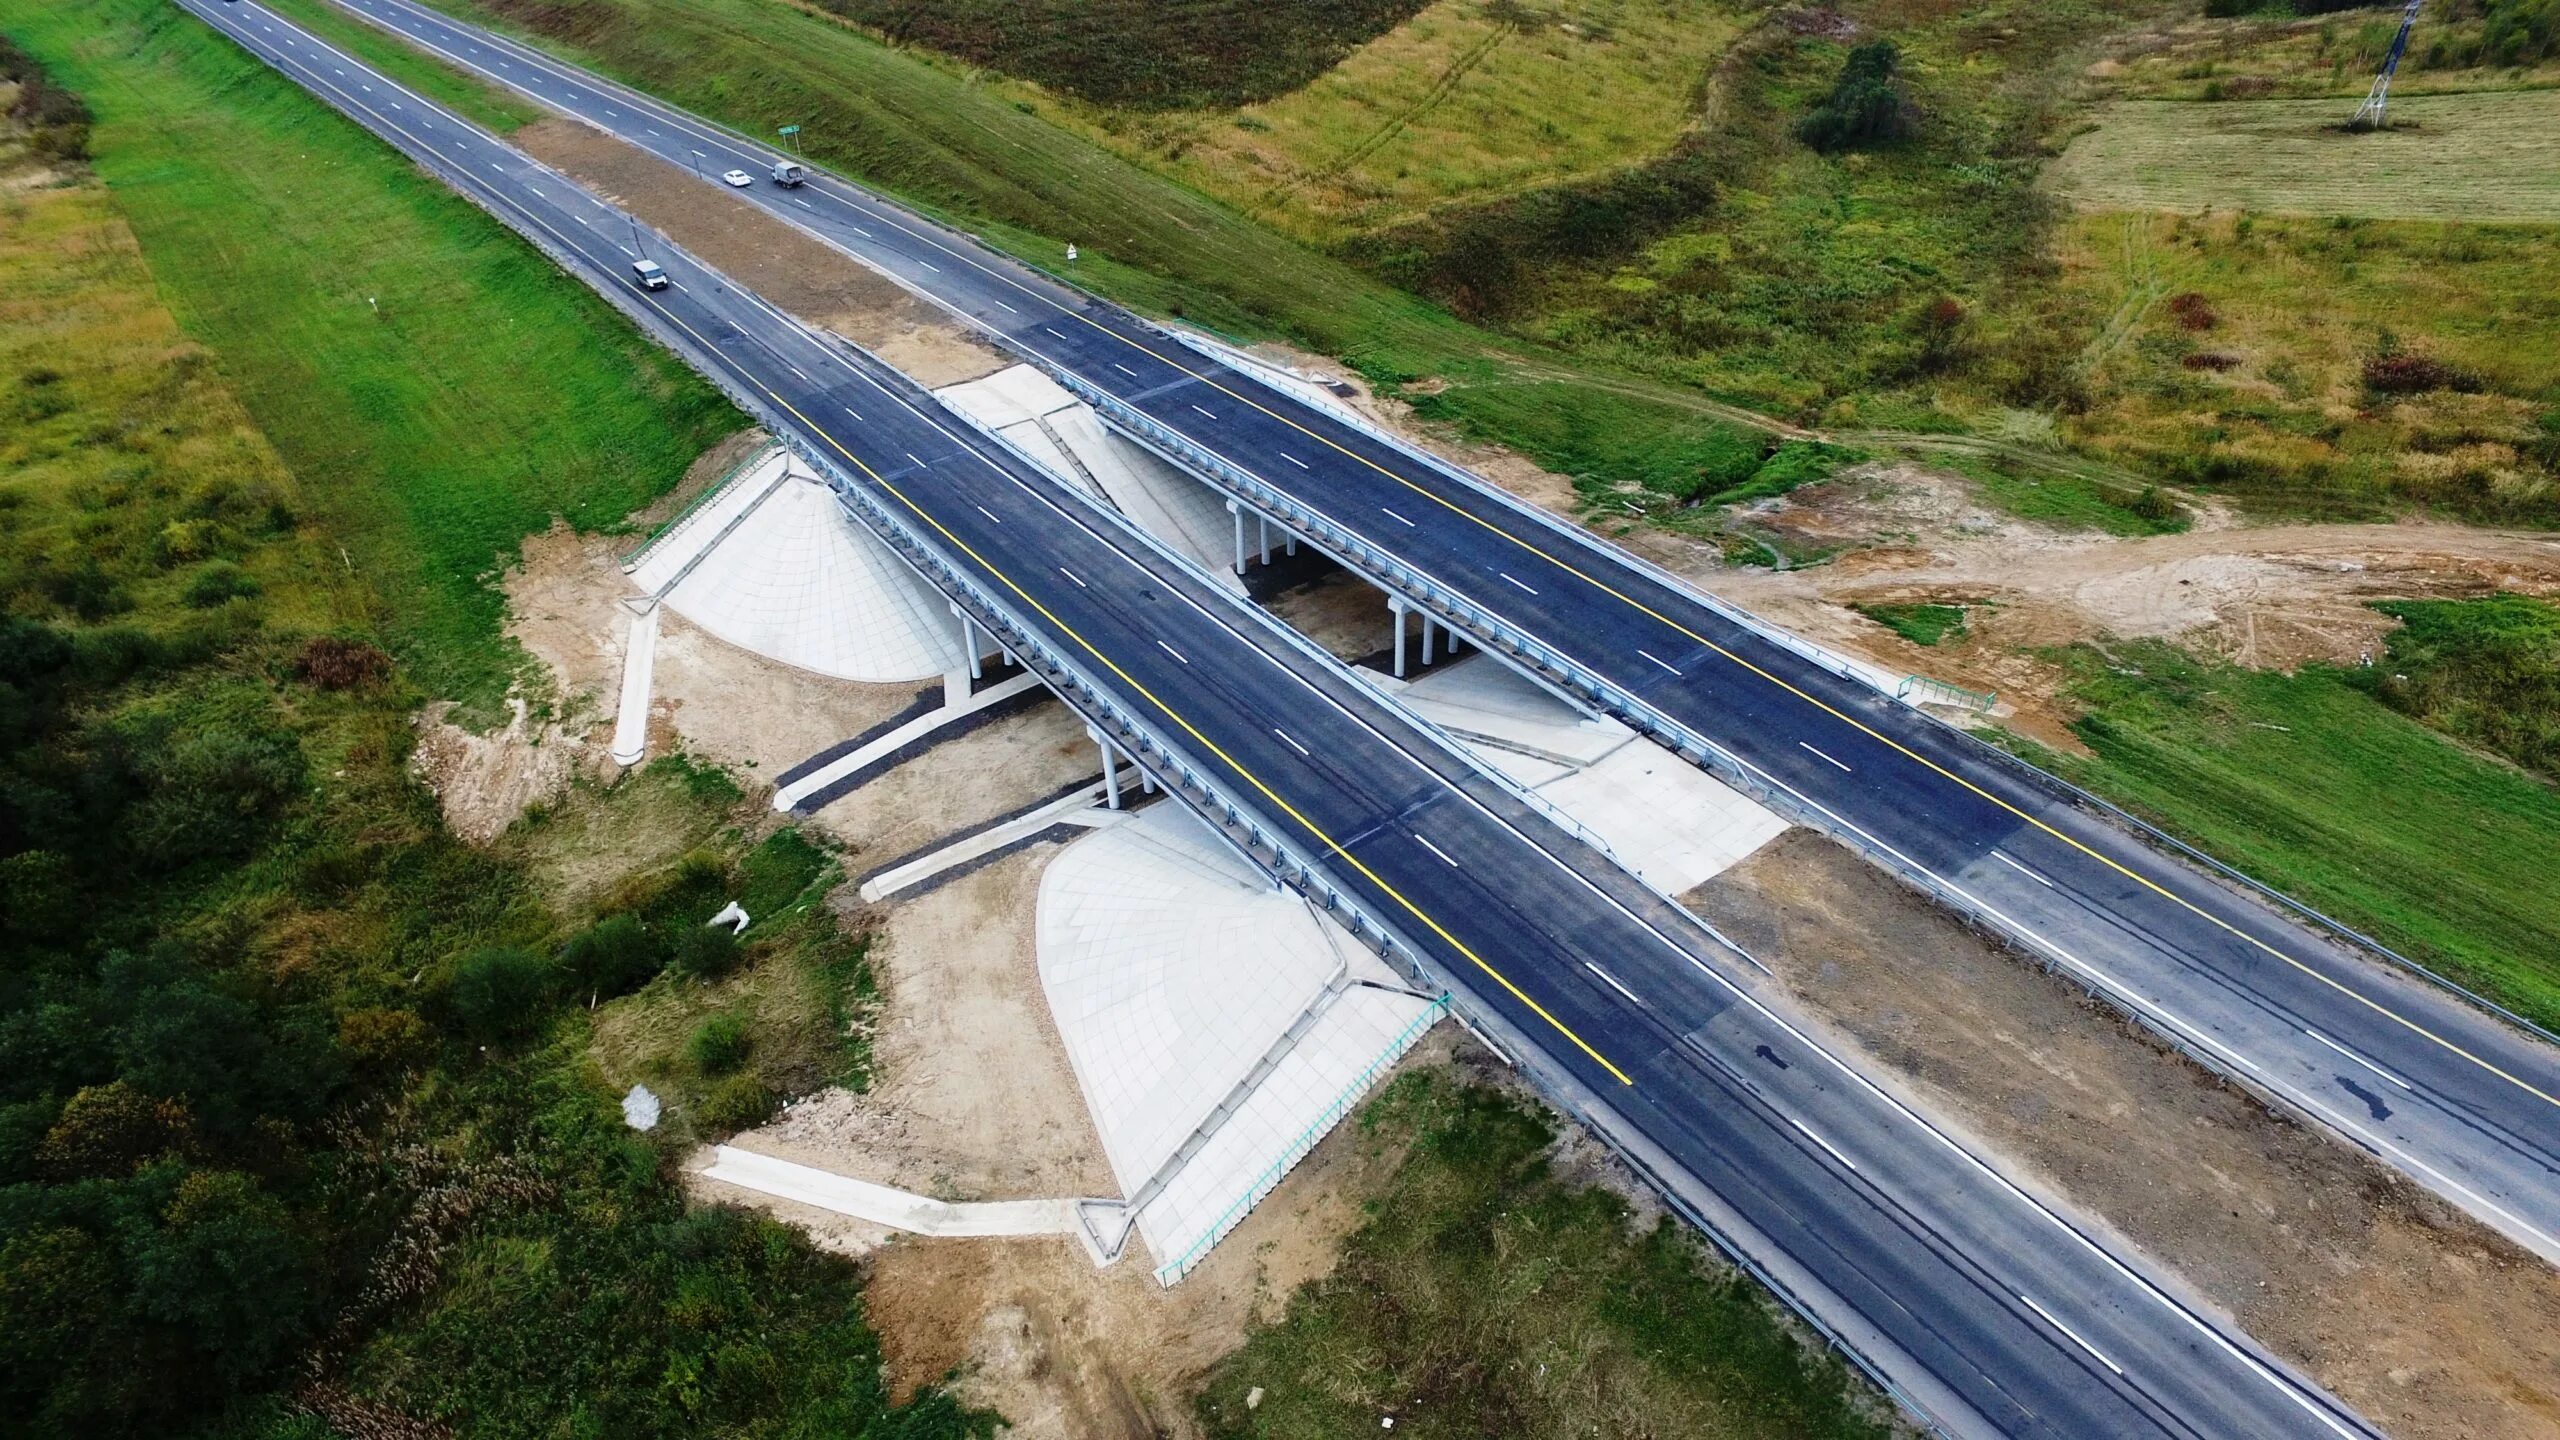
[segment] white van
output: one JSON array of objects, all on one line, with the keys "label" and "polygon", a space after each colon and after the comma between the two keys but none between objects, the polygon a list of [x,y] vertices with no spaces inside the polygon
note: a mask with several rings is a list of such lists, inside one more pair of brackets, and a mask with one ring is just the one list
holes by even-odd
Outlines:
[{"label": "white van", "polygon": [[631,268],[642,288],[654,291],[667,288],[671,281],[664,270],[654,260],[640,259],[632,264]]}]

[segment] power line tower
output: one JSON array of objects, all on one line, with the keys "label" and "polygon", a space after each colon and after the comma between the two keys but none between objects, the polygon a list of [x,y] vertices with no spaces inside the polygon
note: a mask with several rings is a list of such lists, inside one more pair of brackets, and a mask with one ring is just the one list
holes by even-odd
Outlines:
[{"label": "power line tower", "polygon": [[2412,29],[2424,0],[2409,0],[2402,17],[2398,32],[2383,65],[2366,98],[2349,122],[2348,129],[2361,131],[2385,129],[2387,99],[2392,80],[2407,48]]}]

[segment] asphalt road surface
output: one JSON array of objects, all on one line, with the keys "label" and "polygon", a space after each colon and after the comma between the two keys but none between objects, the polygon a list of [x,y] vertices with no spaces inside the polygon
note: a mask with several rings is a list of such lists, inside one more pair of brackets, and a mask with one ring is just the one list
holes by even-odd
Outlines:
[{"label": "asphalt road surface", "polygon": [[1186,439],[1283,491],[1606,678],[1644,710],[1719,747],[1752,791],[2000,928],[2214,1066],[2300,1110],[2552,1261],[2560,1264],[2560,1049],[2405,971],[2342,945],[2269,903],[2164,852],[2016,760],[1841,676],[1596,537],[1545,518],[1478,479],[1421,458],[1181,344],[1140,320],[832,175],[786,191],[768,183],[774,150],[412,0],[335,0],[344,8],[470,70],[704,175],[739,166],[759,177],[740,197],[816,234],[989,331],[1022,354],[1123,398]]},{"label": "asphalt road surface", "polygon": [[[2359,1420],[2238,1335],[2195,1311],[1835,1059],[1725,976],[1723,957],[1695,923],[1331,661],[1012,454],[991,446],[902,376],[800,326],[569,181],[254,4],[179,2],[530,238],[850,486],[905,515],[946,561],[992,591],[1041,644],[1072,663],[1317,860],[1334,884],[1395,926],[1477,1019],[1521,1051],[1530,1068],[1924,1415],[1951,1434],[2055,1437],[2371,1435]],[[644,253],[673,278],[667,290],[639,289],[628,267]]]}]

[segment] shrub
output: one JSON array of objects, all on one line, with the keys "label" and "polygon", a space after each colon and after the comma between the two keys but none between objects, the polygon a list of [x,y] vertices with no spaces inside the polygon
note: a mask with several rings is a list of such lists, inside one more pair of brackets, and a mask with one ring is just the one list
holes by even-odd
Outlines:
[{"label": "shrub", "polygon": [[198,859],[244,855],[264,839],[271,824],[305,783],[306,762],[294,735],[280,730],[253,731],[215,722],[142,746],[136,767],[146,786],[146,797],[131,811],[127,837],[143,860],[175,868]]},{"label": "shrub", "polygon": [[1875,41],[1852,48],[1830,95],[1798,124],[1797,136],[1810,148],[1826,153],[1872,148],[1906,139],[1914,127],[1914,109],[1895,81],[1900,61],[1898,49],[1891,41]]},{"label": "shrub", "polygon": [[518,946],[498,946],[475,951],[456,966],[447,993],[447,1002],[466,1033],[483,1042],[528,1034],[539,1019],[552,981],[552,969],[540,955]]},{"label": "shrub", "polygon": [[317,688],[327,691],[342,691],[378,682],[388,676],[392,662],[386,653],[365,642],[324,635],[306,640],[293,665],[298,676]]},{"label": "shrub", "polygon": [[2203,331],[2215,328],[2218,324],[2218,316],[2204,295],[2190,290],[2171,297],[2167,302],[2167,308],[2183,329],[2191,331]]},{"label": "shrub", "polygon": [[2439,391],[2474,393],[2484,388],[2484,381],[2475,373],[2432,357],[2405,352],[2375,354],[2363,363],[2362,380],[2368,389],[2378,394],[2400,395]]},{"label": "shrub", "polygon": [[744,1022],[736,1015],[724,1012],[706,1017],[692,1034],[687,1045],[687,1053],[697,1068],[706,1076],[721,1076],[736,1072],[746,1061],[752,1049],[752,1041]]},{"label": "shrub", "polygon": [[227,560],[215,560],[204,567],[190,583],[184,595],[185,603],[193,608],[203,609],[216,607],[236,599],[254,598],[263,592],[260,584],[237,565]]},{"label": "shrub", "polygon": [[2220,352],[2199,351],[2190,353],[2181,358],[2180,365],[2189,371],[2202,371],[2223,372],[2237,367],[2241,362],[2239,357]]},{"label": "shrub", "polygon": [[698,925],[679,930],[671,947],[669,966],[680,975],[699,980],[717,979],[734,968],[741,956],[741,947],[733,931],[727,925]]},{"label": "shrub", "polygon": [[703,1128],[716,1133],[731,1133],[758,1125],[771,1116],[780,1098],[755,1075],[740,1072],[723,1080],[701,1101],[697,1117]]},{"label": "shrub", "polygon": [[568,942],[560,954],[561,971],[576,989],[599,999],[619,995],[647,983],[667,961],[666,947],[638,918],[624,913],[601,920]]}]

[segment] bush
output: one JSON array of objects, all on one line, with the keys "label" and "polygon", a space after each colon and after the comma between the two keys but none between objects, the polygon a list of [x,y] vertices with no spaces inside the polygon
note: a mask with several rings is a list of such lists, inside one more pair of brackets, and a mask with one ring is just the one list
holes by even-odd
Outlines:
[{"label": "bush", "polygon": [[392,664],[389,655],[365,642],[324,635],[307,640],[295,660],[295,673],[301,678],[323,691],[341,691],[376,683],[387,677]]},{"label": "bush", "polygon": [[214,722],[141,747],[136,768],[145,787],[145,798],[131,810],[127,835],[137,854],[148,863],[173,868],[201,859],[237,857],[263,842],[273,821],[305,784],[305,761],[296,737],[283,731],[249,731]]},{"label": "bush", "polygon": [[1796,127],[1799,138],[1812,149],[1827,153],[1873,148],[1906,139],[1913,131],[1916,112],[1895,81],[1900,61],[1898,49],[1891,41],[1875,41],[1852,48],[1830,95]]},{"label": "bush", "polygon": [[717,1133],[732,1133],[758,1125],[771,1116],[780,1098],[753,1074],[739,1073],[722,1080],[701,1102],[697,1118],[704,1129]]},{"label": "bush", "polygon": [[190,583],[184,595],[185,603],[193,608],[203,609],[216,607],[236,599],[254,598],[263,592],[261,585],[236,564],[225,560],[215,560],[204,567]]},{"label": "bush", "polygon": [[717,979],[735,967],[741,955],[741,945],[728,925],[699,925],[683,929],[675,936],[668,963],[676,973],[697,980]]},{"label": "bush", "polygon": [[687,1053],[697,1068],[706,1076],[731,1075],[743,1066],[752,1049],[752,1040],[743,1021],[736,1015],[723,1012],[706,1017],[692,1034],[687,1045]]},{"label": "bush", "polygon": [[2378,394],[2401,395],[2440,391],[2475,393],[2484,388],[2484,381],[2475,373],[2428,356],[2403,352],[2377,354],[2364,361],[2361,378],[2368,389]]},{"label": "bush", "polygon": [[553,978],[552,969],[540,955],[521,947],[502,946],[482,949],[466,957],[455,968],[447,994],[448,1003],[466,1033],[483,1042],[528,1034],[538,1021]]},{"label": "bush", "polygon": [[2183,328],[2190,331],[2203,331],[2215,328],[2218,324],[2218,316],[2204,295],[2190,290],[2171,297],[2167,303],[2168,310]]},{"label": "bush", "polygon": [[666,947],[638,918],[624,913],[603,919],[569,941],[560,954],[560,968],[574,989],[598,999],[614,997],[645,984],[667,961]]}]

